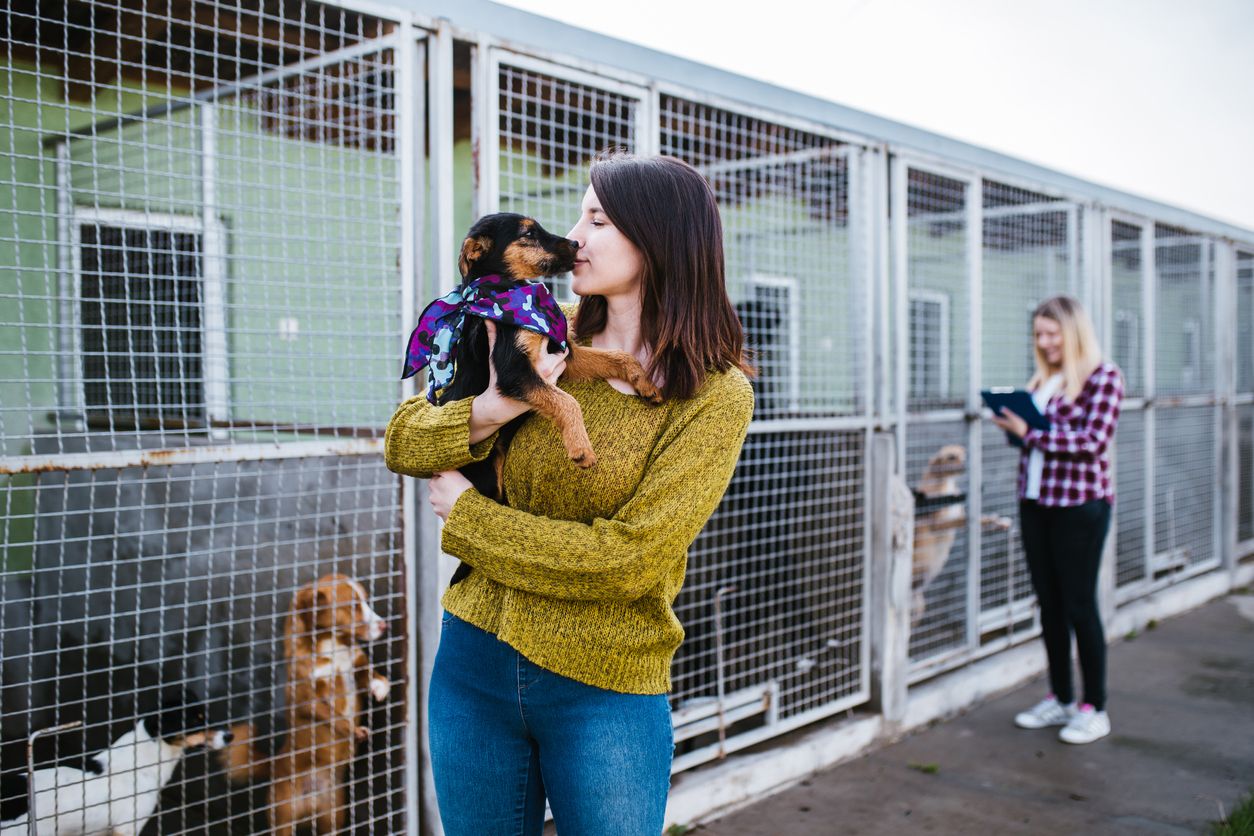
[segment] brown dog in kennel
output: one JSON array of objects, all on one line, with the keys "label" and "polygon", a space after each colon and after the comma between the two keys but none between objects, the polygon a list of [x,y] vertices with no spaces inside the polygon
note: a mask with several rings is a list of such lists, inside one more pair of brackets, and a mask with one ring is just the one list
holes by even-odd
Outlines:
[{"label": "brown dog in kennel", "polygon": [[288,674],[287,697],[288,727],[286,742],[275,755],[263,755],[253,746],[256,735],[252,722],[232,726],[233,742],[224,751],[223,763],[231,780],[238,783],[269,777],[269,815],[274,834],[289,836],[304,826],[319,834],[340,833],[346,823],[345,781],[358,743],[369,736],[369,728],[358,723],[366,691],[379,703],[390,695],[390,681],[373,670],[360,643],[376,640],[386,632],[386,622],[371,607],[361,584],[342,574],[330,574],[300,588],[294,596],[284,633]]}]

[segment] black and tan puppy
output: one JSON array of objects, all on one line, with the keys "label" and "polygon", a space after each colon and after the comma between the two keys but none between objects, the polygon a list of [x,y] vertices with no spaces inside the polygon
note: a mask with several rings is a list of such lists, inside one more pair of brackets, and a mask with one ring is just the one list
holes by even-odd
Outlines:
[{"label": "black and tan puppy", "polygon": [[[548,232],[532,218],[512,213],[498,213],[485,216],[473,225],[463,243],[459,260],[463,288],[484,277],[496,276],[523,285],[537,279],[556,276],[573,269],[579,244]],[[534,367],[542,352],[559,352],[561,345],[545,335],[498,319],[490,360],[497,371],[497,387],[503,395],[528,403],[533,411],[550,419],[560,432],[568,456],[578,467],[589,468],[597,463],[578,402],[569,394],[544,382]],[[661,402],[661,394],[635,358],[628,353],[575,345],[575,335],[569,332],[567,342],[570,351],[562,377],[569,380],[616,379],[627,381],[639,394],[655,404]],[[454,377],[438,394],[440,404],[482,394],[489,385],[489,340],[484,318],[467,316],[459,337]],[[485,461],[462,468],[462,472],[482,494],[504,502],[501,474],[506,447],[526,414],[502,428],[492,455]],[[453,578],[456,584],[469,570],[463,563]]]}]

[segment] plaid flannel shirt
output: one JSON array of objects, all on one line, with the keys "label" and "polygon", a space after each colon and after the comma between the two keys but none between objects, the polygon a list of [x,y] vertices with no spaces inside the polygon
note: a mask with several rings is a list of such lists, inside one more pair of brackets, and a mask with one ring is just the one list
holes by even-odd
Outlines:
[{"label": "plaid flannel shirt", "polygon": [[1104,499],[1113,504],[1114,490],[1110,467],[1109,447],[1119,417],[1124,391],[1122,374],[1115,365],[1104,361],[1092,373],[1073,403],[1067,403],[1061,392],[1049,402],[1044,413],[1052,428],[1047,431],[1030,429],[1024,437],[1024,445],[1019,467],[1018,496],[1023,500],[1026,487],[1029,453],[1034,449],[1044,452],[1044,462],[1038,504],[1053,507],[1075,506],[1097,499]]}]

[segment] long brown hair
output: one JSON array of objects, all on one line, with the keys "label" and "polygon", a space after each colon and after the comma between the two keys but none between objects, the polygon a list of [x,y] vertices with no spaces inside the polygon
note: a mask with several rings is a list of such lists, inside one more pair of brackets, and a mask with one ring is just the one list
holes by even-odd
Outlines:
[{"label": "long brown hair", "polygon": [[[1044,300],[1034,311],[1032,316],[1033,324],[1038,317],[1049,319],[1059,324],[1062,337],[1063,358],[1061,371],[1063,375],[1065,400],[1072,403],[1079,394],[1088,378],[1103,360],[1103,354],[1090,319],[1080,302],[1074,297],[1067,295],[1059,295]],[[1036,370],[1027,387],[1035,392],[1050,375],[1050,370],[1043,354],[1033,341]]]},{"label": "long brown hair", "polygon": [[[735,366],[750,375],[753,371],[745,356],[743,329],[726,291],[722,225],[714,194],[701,173],[680,159],[666,156],[641,157],[616,150],[599,155],[591,167],[591,184],[605,215],[643,255],[641,326],[643,339],[650,349],[648,374],[661,381],[665,398],[689,398],[698,390],[709,371],[723,372]],[[581,338],[600,333],[606,327],[608,306],[604,296],[584,296],[576,313],[575,330]]]}]

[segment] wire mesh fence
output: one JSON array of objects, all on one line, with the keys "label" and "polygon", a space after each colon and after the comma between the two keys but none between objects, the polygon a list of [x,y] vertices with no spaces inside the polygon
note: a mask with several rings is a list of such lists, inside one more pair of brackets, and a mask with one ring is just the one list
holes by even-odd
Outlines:
[{"label": "wire mesh fence", "polygon": [[1161,441],[1156,447],[1155,466],[1154,551],[1153,567],[1156,573],[1172,572],[1209,561],[1214,555],[1216,485],[1215,480],[1215,409],[1205,406],[1164,409],[1156,415],[1156,432]]},{"label": "wire mesh fence", "polygon": [[1121,587],[1152,578],[1148,563],[1149,549],[1146,524],[1148,500],[1152,495],[1147,488],[1149,465],[1147,461],[1146,412],[1138,410],[1127,410],[1121,414],[1115,438],[1115,485],[1116,499],[1114,524],[1116,557],[1116,584]]},{"label": "wire mesh fence", "polygon": [[1214,307],[1215,303],[1213,243],[1194,232],[1158,223],[1155,228],[1155,252],[1154,256],[1156,308],[1155,394],[1160,397],[1213,393],[1215,385]]},{"label": "wire mesh fence", "polygon": [[[506,57],[498,62],[499,107],[496,134],[499,140],[497,196],[500,210],[532,215],[553,233],[561,235],[574,226],[579,217],[581,201],[588,186],[588,168],[596,154],[607,149],[636,150],[638,146],[637,126],[641,104],[638,96],[597,87],[595,83],[558,77]],[[559,300],[575,302],[568,276],[561,276],[550,283]]]},{"label": "wire mesh fence", "polygon": [[1033,628],[1033,593],[1022,551],[1018,522],[1018,505],[1015,487],[1018,478],[1019,450],[1006,442],[1003,431],[991,425],[982,425],[981,432],[983,451],[981,473],[981,512],[980,627],[981,643],[1013,636]]},{"label": "wire mesh fence", "polygon": [[[878,146],[875,141],[604,67],[570,66],[517,53],[486,39],[454,45],[456,107],[423,126],[399,90],[422,91],[428,68],[402,62],[398,44],[423,33],[368,14],[309,2],[106,6],[79,0],[14,0],[0,17],[0,456],[0,569],[0,716],[5,776],[25,775],[25,736],[41,730],[40,763],[104,751],[172,707],[205,714],[198,729],[252,735],[251,757],[272,775],[232,784],[222,750],[185,756],[150,814],[118,812],[154,832],[265,832],[285,805],[274,774],[299,774],[318,748],[298,743],[302,700],[290,686],[303,645],[306,594],[357,621],[353,719],[366,739],[349,741],[331,806],[345,831],[413,832],[417,800],[405,795],[416,694],[406,677],[417,639],[406,613],[436,605],[407,599],[413,578],[401,546],[415,522],[379,455],[381,431],[397,400],[403,298],[424,280],[402,273],[404,247],[432,245],[432,232],[402,226],[414,210],[400,152],[452,131],[460,213],[498,208],[532,215],[557,234],[574,225],[594,154],[608,148],[673,154],[695,165],[710,181],[724,218],[728,288],[758,367],[754,423],[726,497],[690,551],[687,584],[674,605],[688,636],[675,661],[673,698],[679,770],[869,700],[871,599],[869,522],[872,430],[889,427],[902,439],[900,473],[916,496],[908,663],[915,682],[1034,635],[1035,616],[1016,523],[1018,452],[980,416],[979,387],[1022,385],[1034,372],[1030,312],[1044,297],[1064,291],[1094,302],[1103,341],[1126,377],[1128,399],[1116,438],[1116,581],[1122,602],[1219,564],[1225,507],[1215,474],[1231,446],[1238,480],[1236,539],[1254,543],[1254,251],[1193,230]],[[1228,333],[1235,353],[1235,443],[1225,446],[1221,358]],[[1220,306],[1228,284],[1235,279],[1235,311]]]},{"label": "wire mesh fence", "polygon": [[912,563],[912,594],[909,656],[916,669],[952,658],[967,646],[976,615],[971,596],[972,584],[978,576],[978,559],[973,559],[969,538],[970,488],[979,484],[968,471],[971,430],[961,414],[968,401],[970,364],[973,354],[970,344],[972,269],[972,241],[979,240],[979,229],[972,230],[971,200],[975,200],[971,181],[914,166],[903,166],[899,191],[904,190],[904,206],[894,205],[892,212],[904,212],[904,241],[898,247],[905,260],[905,296],[896,303],[905,306],[905,354],[905,404],[909,415],[905,428],[904,476],[916,498]]},{"label": "wire mesh fence", "polygon": [[[866,320],[857,313],[868,308],[868,286],[860,267],[867,257],[858,226],[854,149],[828,136],[674,95],[660,96],[660,152],[686,159],[709,179],[723,216],[729,293],[742,322],[755,365],[755,421],[764,422],[749,437],[727,495],[689,556],[691,578],[675,604],[689,638],[676,658],[673,702],[682,715],[709,700],[717,683],[734,692],[772,693],[771,711],[741,720],[732,730],[744,731],[811,712],[831,712],[866,699],[865,578],[866,422],[846,417],[866,410]],[[696,751],[704,740],[699,735],[680,743],[681,751]],[[721,659],[712,651],[720,639],[726,648]]]},{"label": "wire mesh fence", "polygon": [[868,309],[868,288],[861,267],[869,257],[857,223],[867,221],[854,193],[856,149],[832,138],[674,96],[660,97],[660,151],[687,160],[705,174],[716,194],[723,218],[729,294],[734,301],[757,365],[755,416],[762,420],[857,414],[865,409],[867,387],[865,342],[869,324],[861,314]]},{"label": "wire mesh fence", "polygon": [[1144,262],[1146,234],[1143,226],[1118,220],[1112,220],[1109,244],[1113,311],[1109,343],[1111,358],[1125,375],[1125,396],[1138,399],[1146,394],[1145,381],[1146,319],[1144,313],[1144,274],[1147,266]]},{"label": "wire mesh fence", "polygon": [[1237,396],[1237,438],[1236,449],[1238,462],[1237,473],[1237,537],[1243,552],[1254,553],[1254,461],[1254,251],[1239,248],[1236,253],[1236,365],[1235,388]]},{"label": "wire mesh fence", "polygon": [[987,178],[979,182],[923,167],[907,166],[904,200],[907,217],[903,232],[908,336],[907,380],[906,476],[927,513],[916,513],[911,657],[917,677],[959,664],[993,641],[1021,639],[1034,629],[1030,586],[1018,551],[1016,483],[1019,455],[1000,433],[972,424],[976,411],[970,378],[977,373],[979,387],[1024,385],[1036,370],[1031,338],[1032,312],[1041,299],[1059,293],[1081,294],[1081,207],[1055,197]]},{"label": "wire mesh fence", "polygon": [[[1012,386],[1022,387],[1037,370],[1032,342],[1032,311],[1041,300],[1060,294],[1082,295],[1082,208],[1060,198],[985,178],[982,183],[983,218],[980,274],[982,301],[980,361],[981,388]],[[979,644],[1018,637],[1034,629],[1031,586],[1023,559],[1017,524],[1017,484],[1019,449],[1008,444],[1002,432],[987,424],[978,430],[984,447],[980,470],[981,506]]]},{"label": "wire mesh fence", "polygon": [[[89,832],[260,833],[294,812],[278,776],[310,776],[329,747],[337,751],[321,813],[345,833],[405,830],[406,604],[397,483],[377,457],[377,439],[397,399],[395,353],[400,334],[399,209],[393,22],[313,3],[251,5],[39,3],[18,0],[3,13],[0,235],[2,270],[0,441],[3,445],[2,730],[6,825],[27,799],[9,779],[28,779],[25,737],[69,724],[36,746],[37,771],[78,758],[81,788],[78,803],[37,794],[35,815]],[[345,721],[368,737],[309,741],[313,701],[290,686],[316,636],[367,652],[354,667],[369,666],[392,687],[375,695],[343,683]],[[234,785],[222,766],[227,751],[243,752],[261,779]],[[298,613],[301,591],[334,574],[346,580],[311,604],[314,617]],[[327,632],[309,621],[349,619]],[[228,733],[252,744],[223,750]]]},{"label": "wire mesh fence", "polygon": [[912,566],[912,593],[910,657],[914,663],[928,663],[935,657],[949,657],[969,646],[969,633],[976,615],[971,606],[970,585],[977,572],[969,544],[969,493],[972,480],[967,468],[969,427],[962,419],[911,423],[908,431],[905,476],[916,496]]},{"label": "wire mesh fence", "polygon": [[1254,405],[1246,404],[1237,407],[1237,433],[1238,482],[1237,497],[1238,504],[1237,521],[1237,540],[1248,550],[1248,545],[1254,538]]}]

